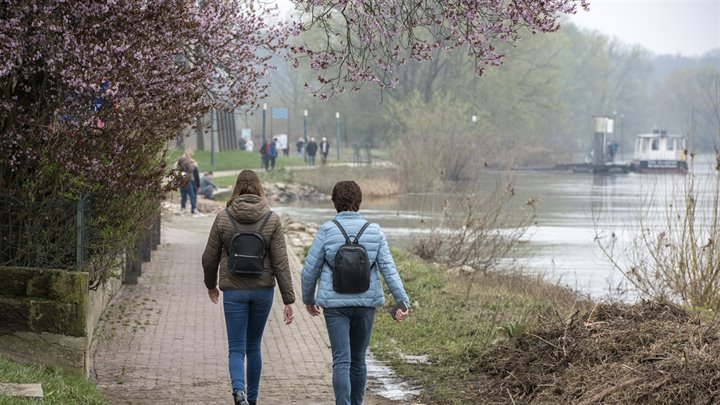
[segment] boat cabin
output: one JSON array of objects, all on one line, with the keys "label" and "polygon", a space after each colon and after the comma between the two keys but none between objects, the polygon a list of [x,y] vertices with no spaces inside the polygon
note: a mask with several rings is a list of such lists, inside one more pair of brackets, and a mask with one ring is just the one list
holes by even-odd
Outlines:
[{"label": "boat cabin", "polygon": [[651,133],[637,135],[631,169],[640,172],[670,171],[683,172],[687,171],[685,138],[681,135],[669,134],[663,130],[655,130]]}]

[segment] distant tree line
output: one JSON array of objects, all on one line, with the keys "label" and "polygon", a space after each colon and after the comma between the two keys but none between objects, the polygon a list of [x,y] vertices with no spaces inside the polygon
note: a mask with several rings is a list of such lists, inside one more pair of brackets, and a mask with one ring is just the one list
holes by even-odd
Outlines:
[{"label": "distant tree line", "polygon": [[621,146],[618,155],[631,159],[635,134],[659,129],[693,135],[691,145],[701,151],[712,149],[716,125],[711,100],[717,99],[720,49],[698,58],[656,56],[641,47],[628,45],[596,32],[583,30],[566,21],[557,32],[523,36],[518,43],[500,45],[496,50],[504,56],[501,66],[486,69],[483,76],[477,76],[475,63],[464,48],[434,54],[432,59],[423,63],[412,62],[394,69],[399,81],[395,87],[365,87],[356,92],[335,95],[330,103],[313,96],[306,88],[317,76],[307,65],[294,70],[281,63],[273,74],[269,100],[271,104],[289,106],[293,115],[291,132],[302,134],[302,110],[309,110],[309,131],[312,135],[335,136],[335,111],[341,114],[341,144],[366,143],[376,146],[393,147],[398,158],[424,160],[416,163],[406,162],[408,166],[427,165],[427,158],[435,157],[438,177],[462,178],[476,171],[479,165],[537,165],[577,162],[590,147],[592,117],[598,115],[615,117],[615,139]]}]

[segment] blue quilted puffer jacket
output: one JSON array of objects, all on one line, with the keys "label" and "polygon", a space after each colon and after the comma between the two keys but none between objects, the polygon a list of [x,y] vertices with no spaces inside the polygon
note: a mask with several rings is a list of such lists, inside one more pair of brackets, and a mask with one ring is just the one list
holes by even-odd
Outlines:
[{"label": "blue quilted puffer jacket", "polygon": [[[345,240],[340,230],[331,220],[320,226],[305,260],[301,278],[303,304],[308,305],[317,305],[323,308],[354,307],[376,307],[384,305],[384,296],[379,274],[382,274],[384,280],[391,292],[396,303],[401,301],[409,303],[409,299],[405,291],[387,243],[385,236],[377,224],[370,224],[362,234],[359,241],[367,251],[370,262],[375,264],[371,269],[370,287],[366,292],[355,294],[344,294],[335,292],[333,288],[333,277],[331,269],[327,262],[334,264],[335,254]],[[335,218],[341,224],[352,241],[359,230],[366,222],[359,212],[344,211],[337,214]]]}]

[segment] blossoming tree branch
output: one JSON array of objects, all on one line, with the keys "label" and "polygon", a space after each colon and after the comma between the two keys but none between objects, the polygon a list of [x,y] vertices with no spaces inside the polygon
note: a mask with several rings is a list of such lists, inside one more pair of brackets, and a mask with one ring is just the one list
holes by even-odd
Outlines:
[{"label": "blossoming tree branch", "polygon": [[429,0],[357,0],[312,0],[294,2],[300,13],[294,27],[296,34],[305,34],[308,39],[290,48],[297,64],[303,57],[308,59],[311,67],[318,71],[318,86],[312,90],[327,89],[323,94],[349,89],[356,90],[364,82],[374,83],[382,87],[396,84],[398,79],[393,76],[393,69],[409,60],[423,61],[433,58],[437,53],[463,47],[475,62],[476,72],[481,76],[486,66],[498,66],[504,56],[497,51],[497,45],[518,40],[522,31],[529,33],[552,32],[559,28],[557,19],[562,13],[575,13],[578,6],[588,9],[588,1],[560,0]]},{"label": "blossoming tree branch", "polygon": [[[502,58],[496,46],[518,40],[520,33],[556,31],[560,14],[574,12],[577,6],[588,7],[584,0],[465,0],[296,0],[293,17],[283,19],[273,2],[241,0],[0,0],[0,188],[5,194],[38,202],[51,197],[74,198],[81,194],[93,194],[95,212],[113,214],[94,216],[95,233],[109,240],[121,230],[135,231],[164,194],[163,181],[167,173],[164,148],[178,133],[213,108],[250,107],[266,93],[271,58],[281,53],[299,63],[306,61],[318,72],[317,82],[307,85],[324,96],[368,83],[384,86],[395,84],[394,69],[409,60],[427,60],[444,51],[464,46],[480,74],[485,67],[499,64]],[[111,256],[120,251],[126,239],[104,253]]]}]

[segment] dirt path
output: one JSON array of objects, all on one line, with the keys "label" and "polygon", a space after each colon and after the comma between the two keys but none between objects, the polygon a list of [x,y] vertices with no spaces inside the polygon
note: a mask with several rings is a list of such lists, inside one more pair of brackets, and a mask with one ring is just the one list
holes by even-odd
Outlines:
[{"label": "dirt path", "polygon": [[[227,345],[222,306],[210,303],[203,283],[200,259],[214,215],[201,218],[163,213],[162,245],[153,253],[152,261],[143,265],[142,275],[137,285],[125,285],[113,301],[100,326],[94,347],[93,370],[99,387],[114,404],[232,404],[227,366]],[[299,301],[299,259],[289,250],[297,297],[295,322],[288,327],[282,323],[282,303],[278,291],[263,339],[263,368],[259,404],[333,404],[331,380],[331,357],[323,317],[310,317]],[[365,403],[369,405],[388,405],[401,403],[384,399],[368,392]]]}]

